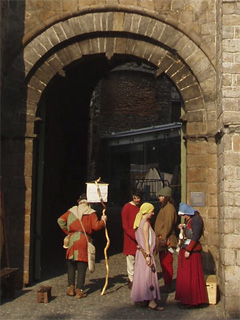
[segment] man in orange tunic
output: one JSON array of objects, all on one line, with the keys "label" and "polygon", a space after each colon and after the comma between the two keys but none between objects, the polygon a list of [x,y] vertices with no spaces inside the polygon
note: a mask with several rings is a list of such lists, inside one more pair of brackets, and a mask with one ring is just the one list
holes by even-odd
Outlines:
[{"label": "man in orange tunic", "polygon": [[[60,227],[66,235],[69,235],[69,244],[66,252],[66,256],[68,267],[68,288],[67,295],[72,296],[76,294],[76,298],[82,298],[86,296],[86,293],[84,293],[83,288],[85,281],[86,272],[88,264],[87,241],[82,226],[83,225],[89,241],[91,241],[91,235],[93,231],[97,231],[105,227],[107,219],[107,216],[102,216],[99,222],[96,212],[91,207],[87,201],[85,193],[77,200],[79,206],[74,206],[61,216],[59,217],[57,221]],[[76,291],[75,288],[75,272],[77,269],[77,278]]]}]

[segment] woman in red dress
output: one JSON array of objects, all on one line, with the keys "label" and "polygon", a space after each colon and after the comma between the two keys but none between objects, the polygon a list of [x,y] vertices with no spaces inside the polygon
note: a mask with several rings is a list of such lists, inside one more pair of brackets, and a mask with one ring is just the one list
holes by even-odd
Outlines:
[{"label": "woman in red dress", "polygon": [[176,292],[175,299],[180,301],[180,308],[188,308],[201,305],[208,303],[208,299],[202,265],[201,255],[202,247],[199,240],[203,234],[203,221],[198,211],[186,204],[180,202],[178,215],[183,215],[185,219],[185,223],[179,225],[179,229],[182,229],[184,233],[184,239],[179,254],[176,284]]}]

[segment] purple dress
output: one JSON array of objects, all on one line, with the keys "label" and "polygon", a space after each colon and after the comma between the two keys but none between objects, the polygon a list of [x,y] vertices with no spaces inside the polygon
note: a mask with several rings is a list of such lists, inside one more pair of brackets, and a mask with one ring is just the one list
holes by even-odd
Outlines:
[{"label": "purple dress", "polygon": [[[152,271],[150,267],[146,263],[146,261],[141,251],[138,249],[136,253],[135,260],[134,276],[133,280],[133,284],[131,292],[131,298],[134,302],[138,302],[149,301],[156,299],[156,300],[160,300],[160,293],[157,273],[154,256],[153,255],[153,251],[155,247],[156,237],[154,232],[151,226],[149,226],[149,242],[150,246],[151,260],[155,267],[155,272]],[[136,231],[136,238],[138,245],[142,247],[145,252],[144,238],[142,229],[144,224],[145,220],[142,219],[140,223],[139,227]]]}]

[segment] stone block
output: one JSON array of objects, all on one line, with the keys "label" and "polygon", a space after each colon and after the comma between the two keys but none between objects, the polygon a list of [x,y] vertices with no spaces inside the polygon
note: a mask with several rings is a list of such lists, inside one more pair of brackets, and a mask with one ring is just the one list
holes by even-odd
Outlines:
[{"label": "stone block", "polygon": [[211,233],[213,234],[209,233],[208,236],[208,245],[211,246],[218,246],[219,242],[219,236],[216,230],[216,233]]},{"label": "stone block", "polygon": [[[233,63],[225,62],[224,61],[222,65],[223,71],[223,73],[235,74],[239,74],[240,70],[240,63],[237,63],[236,61]],[[235,55],[234,54],[233,59],[235,59]]]},{"label": "stone block", "polygon": [[202,181],[202,173],[200,168],[189,168],[188,171],[188,181],[194,182],[195,180],[195,182],[200,181]]},{"label": "stone block", "polygon": [[235,206],[240,207],[240,194],[239,193],[235,193],[237,194],[234,194],[234,202]]},{"label": "stone block", "polygon": [[224,52],[222,53],[223,59],[224,62],[228,62],[233,63],[234,62],[233,55],[233,54],[228,52]]},{"label": "stone block", "polygon": [[[194,123],[199,122],[203,122],[204,112],[203,110],[200,110],[196,111],[189,111],[187,115],[187,121],[190,122]],[[184,95],[188,96],[188,94],[193,94],[193,92],[192,92],[188,89],[186,90],[189,92],[184,91]],[[181,93],[183,92],[182,90]],[[203,132],[202,133],[203,135]]]},{"label": "stone block", "polygon": [[120,4],[125,5],[137,5],[138,1],[139,0],[120,0]]},{"label": "stone block", "polygon": [[209,206],[217,206],[218,204],[218,199],[215,193],[211,194],[208,194],[207,197],[207,201]]},{"label": "stone block", "polygon": [[160,74],[170,67],[174,62],[174,60],[168,55],[166,55],[162,60],[158,70],[157,69],[157,74]]},{"label": "stone block", "polygon": [[222,204],[225,206],[230,207],[234,205],[234,194],[231,192],[224,192],[222,195]]},{"label": "stone block", "polygon": [[[226,298],[227,300],[227,298],[231,298],[231,299],[235,300],[235,298],[240,299],[239,288],[239,283],[235,282],[236,283],[226,283],[225,286],[225,290],[224,294]],[[236,319],[240,319],[238,318],[233,318]],[[240,311],[240,307],[238,310]],[[239,314],[240,316],[240,313]]]},{"label": "stone block", "polygon": [[115,12],[113,16],[113,31],[122,31],[124,30],[124,26],[126,22],[126,19],[127,17],[132,19],[132,15],[126,15],[125,17],[125,13],[121,12]]},{"label": "stone block", "polygon": [[138,5],[140,5],[140,6],[149,10],[154,10],[154,8],[155,0],[138,0]]},{"label": "stone block", "polygon": [[226,209],[225,207],[223,213],[225,218],[235,219],[239,219],[240,213],[240,208],[238,207],[227,207]]},{"label": "stone block", "polygon": [[213,169],[217,169],[217,155],[215,154],[209,154],[208,152],[208,168]]},{"label": "stone block", "polygon": [[202,95],[201,90],[200,92],[200,88],[198,84],[194,84],[188,87],[186,87],[180,90],[180,92],[182,96],[182,98],[188,100],[200,98]]},{"label": "stone block", "polygon": [[224,16],[227,15],[233,15],[231,14],[235,15],[238,10],[237,5],[237,1],[225,2],[227,1],[223,2],[222,7],[222,12]]},{"label": "stone block", "polygon": [[225,15],[227,14],[223,15],[222,20],[222,24],[226,26],[228,25],[233,26],[233,25],[238,26],[239,26],[240,20],[240,19],[239,15]]},{"label": "stone block", "polygon": [[[213,167],[209,165],[208,167],[207,178],[209,183],[213,183],[217,181],[217,175],[218,173],[217,168],[211,168]],[[209,155],[208,158],[209,160]]]},{"label": "stone block", "polygon": [[[234,153],[230,152],[232,153],[229,152],[228,154],[224,156],[224,165],[227,166],[240,166],[240,158],[238,153]],[[235,183],[236,185],[236,182]]]},{"label": "stone block", "polygon": [[[180,61],[176,61],[176,62],[172,64],[170,68],[166,71],[166,74],[171,78],[173,77],[171,76],[177,72],[182,68],[182,62]],[[190,81],[187,85],[186,83],[186,86],[191,84],[190,83]],[[183,83],[184,82],[180,83],[183,84]],[[191,83],[192,85],[192,82]]]},{"label": "stone block", "polygon": [[223,26],[222,29],[222,33],[223,39],[233,39],[234,37],[234,26]]},{"label": "stone block", "polygon": [[234,222],[234,233],[236,234],[240,234],[240,217],[239,219],[235,219]]},{"label": "stone block", "polygon": [[207,156],[205,155],[189,155],[188,158],[188,167],[199,167],[197,168],[205,167],[207,159]]},{"label": "stone block", "polygon": [[188,24],[193,22],[194,20],[194,15],[193,11],[189,10],[183,10],[185,11],[181,11],[179,15],[179,19],[181,23],[182,22],[184,24]]},{"label": "stone block", "polygon": [[172,3],[172,7],[171,5],[172,10],[183,10],[183,7],[185,10],[185,1],[183,0],[173,0]]},{"label": "stone block", "polygon": [[236,152],[240,152],[240,135],[237,135],[237,134],[233,136],[233,151]]},{"label": "stone block", "polygon": [[236,262],[239,267],[240,265],[240,250],[237,250],[237,255]]},{"label": "stone block", "polygon": [[159,12],[160,14],[163,10],[164,11],[170,10],[171,6],[171,4],[172,0],[165,0],[163,1],[155,1],[155,10]]},{"label": "stone block", "polygon": [[230,179],[231,180],[235,178],[235,167],[233,166],[229,166],[227,167],[223,167],[222,170],[222,178],[226,180],[226,179]]},{"label": "stone block", "polygon": [[[235,250],[224,249],[220,249],[220,259],[221,263],[225,266],[229,266],[230,265],[235,264],[236,259],[236,255]],[[223,236],[220,236],[220,240],[221,242],[221,237]]]},{"label": "stone block", "polygon": [[183,79],[180,78],[180,81],[179,78],[179,77],[182,72],[181,73],[182,68],[182,66],[180,70],[180,67],[177,73],[177,74],[174,75],[170,78],[175,79],[176,77],[177,81],[176,79],[178,86],[178,87],[180,90],[185,88],[194,83],[196,83],[196,81],[194,77],[190,74],[183,74]]},{"label": "stone block", "polygon": [[239,296],[237,297],[231,297],[227,296],[229,297],[225,297],[224,302],[224,308],[226,316],[231,318],[232,319],[239,319],[240,317],[240,311]]},{"label": "stone block", "polygon": [[188,154],[201,155],[203,155],[207,153],[207,142],[205,141],[189,141],[188,146]]},{"label": "stone block", "polygon": [[204,109],[204,101],[202,97],[198,97],[198,98],[192,100],[186,101],[185,105],[186,111],[194,110],[203,109]]},{"label": "stone block", "polygon": [[70,0],[72,1],[66,0],[62,0],[62,7],[64,11],[70,11],[70,12],[74,9],[72,8],[77,8],[79,0]]},{"label": "stone block", "polygon": [[228,88],[223,88],[222,92],[223,96],[223,98],[240,98],[240,92],[239,88],[235,87],[236,88],[232,87],[226,87]]},{"label": "stone block", "polygon": [[235,175],[236,179],[240,180],[240,167],[236,167],[235,170]]},{"label": "stone block", "polygon": [[216,233],[218,223],[217,219],[212,219],[208,218],[206,223],[205,224],[206,227],[209,233]]},{"label": "stone block", "polygon": [[119,53],[125,53],[126,51],[126,47],[127,39],[116,38],[115,45],[115,51]]},{"label": "stone block", "polygon": [[217,207],[210,207],[208,210],[208,218],[217,218],[218,216],[218,211]]},{"label": "stone block", "polygon": [[239,283],[240,266],[226,266],[225,269],[225,280],[226,282],[235,283]]},{"label": "stone block", "polygon": [[229,250],[236,249],[240,249],[240,235],[230,234],[225,234],[223,238],[224,247],[227,249],[231,249]]}]

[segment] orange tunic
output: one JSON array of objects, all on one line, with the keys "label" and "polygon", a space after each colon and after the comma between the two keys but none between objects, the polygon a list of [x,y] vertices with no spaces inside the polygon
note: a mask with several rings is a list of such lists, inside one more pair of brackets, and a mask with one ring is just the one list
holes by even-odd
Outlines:
[{"label": "orange tunic", "polygon": [[[71,260],[88,262],[87,245],[87,241],[85,236],[80,222],[74,214],[68,211],[58,218],[58,223],[60,227],[66,235],[70,235],[69,247],[66,252],[66,259]],[[92,214],[83,215],[81,220],[86,232],[89,239],[93,231],[97,231],[105,227],[104,221],[99,221],[97,216],[95,212],[91,213]]]}]

